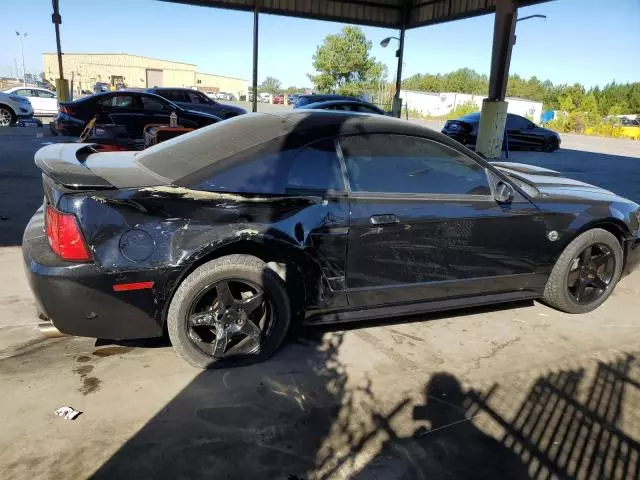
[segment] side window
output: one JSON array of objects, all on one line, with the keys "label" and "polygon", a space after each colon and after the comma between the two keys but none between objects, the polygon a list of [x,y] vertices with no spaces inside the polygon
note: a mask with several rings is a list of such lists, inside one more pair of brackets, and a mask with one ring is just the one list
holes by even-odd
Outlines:
[{"label": "side window", "polygon": [[287,183],[287,191],[303,189],[328,191],[326,190],[344,190],[344,184],[342,174],[333,139],[325,139],[306,146],[300,150],[298,152],[293,159],[289,173]]},{"label": "side window", "polygon": [[286,153],[273,153],[264,155],[259,155],[251,160],[232,165],[216,173],[212,177],[194,187],[198,190],[215,192],[270,194],[284,194],[288,168],[288,159]]},{"label": "side window", "polygon": [[25,96],[23,97],[31,96],[31,90],[25,89],[22,89],[15,91],[13,94],[20,96]]},{"label": "side window", "polygon": [[100,105],[107,106],[115,108],[120,108],[124,109],[135,108],[135,100],[132,95],[122,94],[117,94],[103,99],[98,102]]},{"label": "side window", "polygon": [[362,113],[369,113],[378,114],[379,112],[365,105],[363,105],[355,107],[355,110]]},{"label": "side window", "polygon": [[55,98],[55,94],[42,90],[37,90],[37,93],[40,98],[47,98],[52,99],[50,98]]},{"label": "side window", "polygon": [[181,102],[188,103],[189,101],[188,97],[181,91],[175,90],[160,90],[155,93],[173,102]]},{"label": "side window", "polygon": [[355,191],[426,194],[487,195],[491,194],[485,170],[476,162],[448,146],[423,138],[399,135],[375,134],[373,135],[359,135],[342,138],[341,144],[348,172],[351,189]]},{"label": "side window", "polygon": [[523,130],[528,128],[528,126],[531,122],[527,119],[523,117],[517,115],[509,114],[507,117],[507,130]]},{"label": "side window", "polygon": [[203,96],[197,92],[188,92],[187,95],[189,99],[189,103],[196,104],[201,104],[205,105],[209,103],[206,99],[206,98],[201,97]]},{"label": "side window", "polygon": [[148,111],[163,112],[169,111],[169,105],[163,102],[161,99],[150,96],[145,95],[141,95],[140,99],[141,98],[143,109]]}]

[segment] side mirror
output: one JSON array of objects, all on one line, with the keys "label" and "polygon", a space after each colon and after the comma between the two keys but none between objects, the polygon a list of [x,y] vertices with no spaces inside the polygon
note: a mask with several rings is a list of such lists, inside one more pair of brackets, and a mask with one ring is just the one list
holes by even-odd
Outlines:
[{"label": "side mirror", "polygon": [[497,184],[494,195],[495,200],[500,203],[509,203],[513,200],[514,194],[513,189],[510,185],[502,181]]}]

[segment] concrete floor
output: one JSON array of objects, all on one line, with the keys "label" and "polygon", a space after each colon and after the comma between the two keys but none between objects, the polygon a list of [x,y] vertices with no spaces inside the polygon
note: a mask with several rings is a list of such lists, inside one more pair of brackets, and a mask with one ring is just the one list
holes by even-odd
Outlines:
[{"label": "concrete floor", "polygon": [[[623,280],[609,300],[595,312],[578,316],[566,315],[534,302],[330,329],[305,329],[280,352],[264,364],[224,371],[203,372],[192,369],[161,342],[143,341],[113,344],[82,338],[43,339],[36,331],[32,298],[24,280],[19,249],[21,229],[41,201],[40,177],[32,162],[33,152],[49,139],[25,128],[8,133],[0,129],[0,391],[0,470],[2,478],[174,478],[357,479],[640,478],[640,329],[640,271]],[[562,150],[553,154],[517,151],[512,159],[552,167],[640,200],[640,143],[565,136]],[[65,404],[84,412],[76,421],[66,421],[53,413]]]}]

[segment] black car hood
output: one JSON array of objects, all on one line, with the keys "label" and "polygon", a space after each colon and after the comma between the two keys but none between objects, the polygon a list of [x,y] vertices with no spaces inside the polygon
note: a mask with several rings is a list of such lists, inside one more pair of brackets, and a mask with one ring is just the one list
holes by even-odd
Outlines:
[{"label": "black car hood", "polygon": [[630,202],[610,191],[584,182],[562,176],[560,172],[532,165],[507,162],[492,162],[492,164],[504,173],[511,177],[518,179],[535,187],[540,193],[541,198],[549,197],[555,199],[578,199],[609,202],[618,200],[628,202]]}]

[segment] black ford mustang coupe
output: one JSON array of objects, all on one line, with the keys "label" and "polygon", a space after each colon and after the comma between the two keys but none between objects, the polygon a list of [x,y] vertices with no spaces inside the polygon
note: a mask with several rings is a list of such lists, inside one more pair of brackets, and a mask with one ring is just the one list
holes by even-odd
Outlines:
[{"label": "black ford mustang coupe", "polygon": [[561,176],[555,171],[519,164],[489,163],[444,135],[394,118],[356,113],[295,110],[283,114],[247,114],[189,133],[141,152],[93,152],[91,144],[53,144],[38,150],[35,161],[43,172],[44,204],[34,215],[24,232],[23,249],[29,280],[40,311],[60,331],[73,335],[120,339],[168,335],[178,352],[197,367],[228,366],[260,360],[274,353],[284,339],[291,322],[319,323],[352,321],[535,298],[563,311],[577,313],[592,311],[608,298],[622,274],[640,261],[640,206],[609,191]]}]

